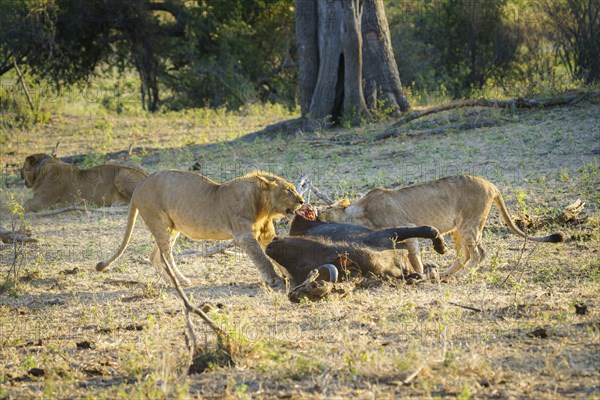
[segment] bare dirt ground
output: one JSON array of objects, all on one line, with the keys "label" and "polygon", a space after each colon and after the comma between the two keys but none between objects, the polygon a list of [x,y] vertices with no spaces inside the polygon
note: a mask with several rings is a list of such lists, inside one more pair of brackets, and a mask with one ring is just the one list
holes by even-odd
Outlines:
[{"label": "bare dirt ground", "polygon": [[[483,235],[488,255],[477,273],[443,283],[424,283],[411,287],[395,281],[374,282],[373,286],[319,302],[291,304],[285,294],[267,289],[248,258],[236,250],[206,258],[179,257],[180,268],[194,283],[187,291],[196,304],[211,303],[211,317],[231,334],[237,346],[233,366],[210,365],[203,374],[187,375],[189,360],[181,302],[146,261],[153,243],[147,228],[139,219],[131,242],[122,259],[106,273],[96,273],[93,265],[113,253],[121,239],[127,213],[109,210],[65,213],[47,217],[25,215],[25,222],[39,242],[20,247],[1,243],[0,342],[0,398],[195,398],[199,397],[370,398],[600,398],[600,106],[584,101],[574,106],[521,112],[482,110],[477,111],[503,122],[496,127],[426,136],[403,136],[381,141],[371,141],[387,124],[302,134],[244,143],[206,147],[203,143],[228,139],[253,130],[256,118],[246,124],[244,117],[213,125],[205,118],[167,116],[137,117],[65,115],[31,131],[9,131],[11,140],[0,156],[5,171],[0,184],[1,225],[8,228],[16,218],[10,210],[29,195],[12,164],[21,164],[27,154],[49,151],[59,139],[61,156],[94,152],[89,161],[102,161],[101,152],[126,149],[131,142],[157,149],[135,157],[152,171],[168,168],[186,169],[197,160],[203,173],[220,182],[259,168],[276,173],[294,182],[307,172],[321,191],[332,197],[358,197],[375,186],[396,187],[459,173],[481,175],[498,185],[512,214],[555,215],[578,197],[587,203],[581,223],[549,226],[534,234],[563,231],[566,243],[533,245],[511,234],[493,209]],[[467,116],[473,110],[458,110],[429,117],[410,127],[414,130]],[[437,256],[424,241],[423,258],[448,267],[455,254]],[[215,348],[214,335],[195,319],[197,333],[209,351]],[[176,251],[204,248],[213,244],[179,239]],[[8,285],[13,263],[18,273],[18,287]],[[288,228],[284,223],[278,227],[284,235]],[[74,135],[85,130],[88,137]]]}]

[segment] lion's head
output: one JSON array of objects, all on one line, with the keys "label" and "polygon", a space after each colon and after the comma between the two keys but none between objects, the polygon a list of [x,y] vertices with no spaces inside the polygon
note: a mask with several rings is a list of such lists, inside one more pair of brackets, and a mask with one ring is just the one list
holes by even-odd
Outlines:
[{"label": "lion's head", "polygon": [[41,153],[37,153],[39,154],[34,154],[27,157],[21,170],[21,178],[25,180],[25,184],[27,188],[31,188],[33,185],[39,171],[43,165],[43,161],[53,158],[52,155]]},{"label": "lion's head", "polygon": [[332,205],[322,210],[319,214],[317,220],[324,222],[341,222],[345,220],[344,215],[346,208],[350,205],[350,201],[345,198],[340,200]]},{"label": "lion's head", "polygon": [[277,176],[263,173],[256,173],[256,177],[259,181],[262,189],[266,192],[267,199],[271,206],[271,215],[290,215],[300,208],[304,202],[302,196],[298,193],[293,185],[285,180]]}]

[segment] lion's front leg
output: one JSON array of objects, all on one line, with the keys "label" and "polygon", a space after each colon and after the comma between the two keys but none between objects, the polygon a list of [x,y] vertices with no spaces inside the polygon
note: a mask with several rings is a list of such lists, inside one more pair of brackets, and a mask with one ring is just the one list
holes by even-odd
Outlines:
[{"label": "lion's front leg", "polygon": [[257,240],[249,233],[235,237],[235,243],[245,251],[259,270],[261,276],[266,283],[273,287],[281,287],[283,284],[283,280],[276,272],[274,265],[265,253]]},{"label": "lion's front leg", "polygon": [[257,240],[262,248],[264,250],[269,243],[276,237],[276,234],[274,225],[273,220],[267,220],[261,228],[260,226],[260,231],[258,232],[258,236]]}]

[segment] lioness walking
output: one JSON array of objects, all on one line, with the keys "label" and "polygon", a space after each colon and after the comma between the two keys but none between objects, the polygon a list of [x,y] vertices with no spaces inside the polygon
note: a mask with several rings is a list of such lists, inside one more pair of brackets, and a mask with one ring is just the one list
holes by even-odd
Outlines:
[{"label": "lioness walking", "polygon": [[208,239],[217,240],[233,239],[235,244],[244,249],[258,268],[263,279],[271,286],[280,286],[283,282],[276,272],[272,263],[264,252],[264,247],[276,236],[272,219],[295,212],[303,203],[303,198],[298,194],[293,185],[278,176],[261,172],[257,172],[220,184],[196,173],[171,170],[154,173],[147,178],[137,187],[132,196],[125,234],[118,250],[109,260],[98,263],[95,268],[100,272],[106,269],[122,255],[129,241],[138,212],[157,241],[150,257],[151,261],[165,277],[162,260],[169,263],[177,279],[184,285],[190,285],[190,281],[178,270],[173,259],[172,250],[176,240],[180,233],[194,240]]}]

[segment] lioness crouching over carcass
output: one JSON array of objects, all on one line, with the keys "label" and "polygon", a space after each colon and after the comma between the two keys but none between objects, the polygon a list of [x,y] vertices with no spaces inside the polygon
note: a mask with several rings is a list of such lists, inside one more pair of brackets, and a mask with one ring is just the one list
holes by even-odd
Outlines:
[{"label": "lioness crouching over carcass", "polygon": [[275,237],[273,219],[293,213],[304,203],[292,184],[277,176],[261,172],[257,172],[220,184],[196,173],[170,170],[154,173],[147,178],[137,187],[132,196],[125,235],[118,250],[109,260],[98,263],[96,267],[97,271],[103,271],[122,255],[130,238],[138,212],[155,238],[156,244],[150,256],[151,262],[164,274],[162,261],[168,262],[177,279],[184,285],[189,285],[190,281],[176,268],[172,253],[172,248],[180,232],[192,240],[206,239],[219,240],[234,239],[234,243],[244,249],[258,268],[264,280],[272,286],[280,286],[283,282],[276,273],[273,265],[262,249]]},{"label": "lioness crouching over carcass", "polygon": [[128,203],[135,188],[147,175],[141,168],[114,164],[109,164],[98,166],[85,170],[81,170],[71,164],[65,163],[48,154],[35,154],[27,157],[21,171],[21,176],[25,181],[26,187],[32,189],[33,197],[25,201],[23,209],[27,212],[38,211],[56,204],[71,205],[84,202],[100,206],[124,205]]},{"label": "lioness crouching over carcass", "polygon": [[[563,242],[563,234],[557,233],[542,237],[530,237],[515,226],[507,210],[501,194],[495,185],[480,177],[464,175],[449,177],[413,186],[392,190],[377,188],[370,191],[362,198],[351,204],[346,198],[321,212],[318,218],[322,221],[341,222],[361,225],[371,229],[380,229],[397,226],[418,225],[429,225],[438,229],[442,234],[451,233],[457,254],[457,259],[448,270],[440,274],[446,276],[454,274],[465,266],[469,271],[475,270],[484,257],[484,250],[481,243],[483,229],[492,205],[496,204],[504,221],[513,233],[529,240],[540,242]],[[460,260],[461,250],[464,259]]]}]

